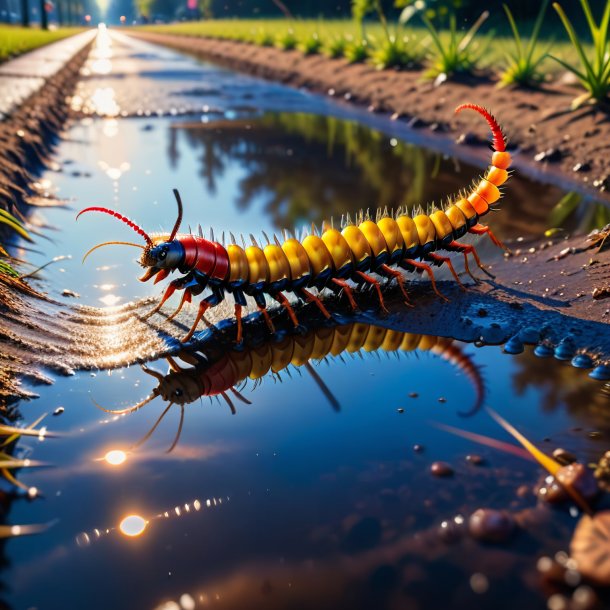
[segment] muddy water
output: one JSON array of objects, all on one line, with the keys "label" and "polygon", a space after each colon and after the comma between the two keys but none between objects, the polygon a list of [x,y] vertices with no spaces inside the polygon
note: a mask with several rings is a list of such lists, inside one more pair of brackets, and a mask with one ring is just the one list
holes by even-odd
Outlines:
[{"label": "muddy water", "polygon": [[[42,397],[18,406],[26,423],[62,407],[63,412],[42,422],[59,438],[20,440],[17,451],[53,466],[19,473],[19,479],[43,496],[7,502],[7,523],[48,523],[45,533],[9,541],[3,551],[9,563],[2,571],[6,602],[13,608],[426,608],[544,608],[547,593],[536,572],[536,558],[566,549],[579,513],[574,508],[540,508],[532,490],[543,474],[536,464],[451,434],[444,425],[511,442],[480,405],[491,405],[547,452],[561,445],[588,463],[605,451],[610,430],[607,388],[568,364],[534,355],[532,346],[513,358],[497,348],[472,345],[381,330],[373,311],[359,327],[343,316],[332,326],[304,319],[304,330],[270,337],[259,329],[240,350],[211,334],[196,352],[173,361],[189,371],[171,373],[165,360],[149,364],[155,375],[136,367],[58,377],[51,387],[33,387]],[[237,75],[116,34],[101,38],[83,77],[75,107],[90,113],[67,130],[54,158],[55,168],[40,178],[41,190],[67,199],[71,209],[44,209],[33,216],[53,242],[41,242],[44,256],[28,253],[29,260],[40,263],[52,256],[73,256],[48,269],[45,285],[57,299],[66,288],[79,293],[78,303],[109,308],[160,291],[137,281],[136,249],[110,247],[97,251],[81,266],[82,253],[104,239],[135,239],[128,229],[105,217],[85,216],[75,225],[73,211],[89,205],[109,205],[155,231],[174,223],[171,187],[179,188],[186,203],[185,224],[221,232],[270,233],[371,207],[437,201],[471,181],[478,169],[407,142],[403,126],[378,122],[372,130],[369,116],[307,94]],[[558,209],[563,192],[515,178],[507,190],[504,210],[491,219],[501,238],[540,235],[560,219],[572,227],[599,222],[605,212]],[[520,516],[523,527],[502,545],[483,545],[462,534],[449,544],[436,531],[444,520],[458,525],[479,507],[505,508]],[[95,408],[125,409],[154,394],[162,394],[132,414],[117,417]],[[453,477],[437,478],[430,473],[431,463],[441,460],[453,467]],[[169,402],[177,402],[147,438]],[[465,460],[470,453],[483,457],[481,466]],[[524,206],[525,197],[536,198],[537,206]],[[482,243],[483,256],[497,256]]]}]

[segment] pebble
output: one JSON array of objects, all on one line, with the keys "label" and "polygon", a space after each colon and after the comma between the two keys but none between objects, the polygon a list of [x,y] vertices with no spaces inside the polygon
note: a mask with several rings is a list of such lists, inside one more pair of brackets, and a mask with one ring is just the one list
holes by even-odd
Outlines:
[{"label": "pebble", "polygon": [[419,396],[418,393],[414,392],[411,392],[407,395],[411,398],[417,398]]},{"label": "pebble", "polygon": [[592,165],[588,162],[584,162],[582,163],[577,163],[572,167],[573,172],[585,172],[590,171]]},{"label": "pebble", "polygon": [[599,487],[593,474],[589,468],[577,462],[561,467],[557,473],[556,477],[549,476],[545,478],[545,482],[538,491],[538,497],[543,500],[551,504],[559,504],[570,500],[570,496],[565,490],[566,484],[577,490],[583,497],[586,501],[592,501],[599,493]]},{"label": "pebble", "polygon": [[441,477],[449,477],[453,476],[454,472],[453,468],[447,463],[442,461],[438,461],[433,463],[430,467],[430,471],[434,476]]},{"label": "pebble", "polygon": [[485,460],[481,456],[474,454],[470,454],[466,456],[466,461],[471,464],[478,466],[483,465],[485,464]]},{"label": "pebble", "polygon": [[491,509],[480,508],[473,513],[469,520],[469,533],[476,539],[484,542],[497,543],[501,543],[507,541],[512,535],[515,529],[516,524],[512,516],[508,512]]},{"label": "pebble", "polygon": [[438,400],[439,403],[446,403],[447,401],[447,399],[443,397],[439,397]]},{"label": "pebble", "polygon": [[558,448],[553,451],[553,454],[552,454],[556,461],[565,466],[573,463],[577,461],[577,457],[572,453],[562,448]]},{"label": "pebble", "polygon": [[424,451],[424,446],[420,444],[415,444],[413,447],[413,451],[417,453],[420,453]]},{"label": "pebble", "polygon": [[400,414],[404,413],[404,408],[399,408],[398,407],[397,412]]},{"label": "pebble", "polygon": [[65,410],[66,409],[62,406],[58,406],[53,412],[53,415],[56,416],[61,415]]}]

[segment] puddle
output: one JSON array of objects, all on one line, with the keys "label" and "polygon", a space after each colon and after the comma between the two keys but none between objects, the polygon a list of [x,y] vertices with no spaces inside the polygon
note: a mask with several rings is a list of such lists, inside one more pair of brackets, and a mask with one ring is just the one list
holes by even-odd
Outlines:
[{"label": "puddle", "polygon": [[[6,522],[50,525],[43,534],[9,540],[4,548],[3,599],[12,608],[286,608],[437,608],[451,600],[454,608],[544,607],[546,590],[536,570],[536,559],[566,549],[579,513],[572,508],[540,509],[532,490],[544,476],[537,464],[449,433],[442,425],[513,443],[480,405],[491,405],[548,454],[560,446],[588,464],[605,452],[610,428],[607,387],[567,363],[534,355],[532,345],[518,356],[508,356],[498,347],[478,347],[449,339],[410,334],[408,326],[389,332],[371,313],[369,325],[306,326],[302,332],[251,336],[241,349],[212,336],[199,347],[197,365],[192,355],[174,361],[189,371],[171,373],[165,360],[149,364],[156,378],[137,366],[58,377],[52,387],[31,387],[42,397],[17,406],[26,423],[62,408],[42,422],[58,437],[20,439],[17,454],[52,464],[52,468],[21,470],[19,480],[44,494],[42,498],[4,496]],[[80,257],[98,241],[131,238],[128,230],[107,217],[85,216],[75,224],[75,210],[91,205],[111,206],[153,231],[173,225],[175,211],[170,189],[179,188],[186,205],[184,226],[260,235],[376,207],[437,201],[467,185],[480,170],[359,123],[359,114],[315,97],[231,73],[116,34],[109,51],[95,57],[105,74],[85,73],[80,93],[85,108],[98,90],[115,117],[81,119],[67,131],[53,159],[56,168],[40,177],[41,192],[68,199],[72,209],[46,208],[35,211],[32,221],[58,227],[41,246],[44,256],[23,252],[35,264],[63,255],[72,256],[45,270],[45,288],[56,298],[98,307],[119,305],[158,293],[160,288],[137,282],[138,269],[132,250],[116,247],[97,250],[81,266]],[[542,235],[564,193],[516,176],[508,184],[501,211],[490,220],[501,238]],[[504,508],[519,516],[522,526],[505,545],[485,545],[461,534],[463,522],[479,507]],[[95,408],[128,409],[157,389],[175,402],[147,440],[139,445],[169,404],[159,396],[132,414],[116,416]],[[448,462],[455,474],[447,478],[433,477],[429,468],[436,461]],[[574,209],[561,220],[570,228],[589,221]],[[438,532],[443,521],[458,533],[454,542]],[[481,253],[486,260],[499,255],[482,242]],[[137,72],[142,87],[120,78]],[[79,299],[61,297],[64,288],[78,292]],[[183,426],[178,440],[181,401],[185,401]]]}]

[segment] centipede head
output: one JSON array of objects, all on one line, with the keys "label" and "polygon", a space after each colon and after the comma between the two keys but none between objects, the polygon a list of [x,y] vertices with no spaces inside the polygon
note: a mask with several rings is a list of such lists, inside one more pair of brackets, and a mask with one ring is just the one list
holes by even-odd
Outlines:
[{"label": "centipede head", "polygon": [[104,242],[93,247],[85,255],[84,260],[91,252],[105,245],[126,245],[141,248],[143,252],[139,261],[142,266],[148,269],[147,273],[143,276],[142,281],[146,281],[163,269],[176,269],[180,264],[184,254],[182,246],[175,238],[181,224],[183,215],[183,205],[178,191],[174,188],[173,192],[178,206],[178,215],[173,228],[167,240],[157,244],[150,235],[134,222],[112,209],[94,206],[83,209],[77,216],[77,220],[85,212],[98,212],[107,214],[126,224],[145,240],[145,245],[134,244],[129,242],[117,241]]}]

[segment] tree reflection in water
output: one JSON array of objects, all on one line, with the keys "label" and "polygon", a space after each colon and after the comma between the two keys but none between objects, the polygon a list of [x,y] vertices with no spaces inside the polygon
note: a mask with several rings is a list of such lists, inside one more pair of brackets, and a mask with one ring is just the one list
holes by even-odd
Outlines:
[{"label": "tree reflection in water", "polygon": [[[195,151],[200,151],[200,175],[208,192],[216,193],[218,180],[226,174],[231,163],[238,163],[246,173],[239,183],[238,209],[247,210],[254,202],[262,201],[263,211],[270,216],[274,225],[286,228],[348,214],[355,214],[362,209],[406,205],[408,209],[433,202],[444,203],[449,195],[456,194],[480,174],[480,169],[424,148],[395,139],[352,120],[304,113],[270,113],[258,118],[215,121],[208,123],[177,122],[169,129],[168,158],[173,168],[180,160],[180,144],[183,140]],[[490,224],[502,237],[539,236],[554,224],[556,208],[564,193],[557,188],[537,183],[516,174],[506,190],[502,212],[491,217]],[[568,228],[573,228],[573,215],[561,219]]]}]

